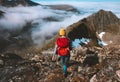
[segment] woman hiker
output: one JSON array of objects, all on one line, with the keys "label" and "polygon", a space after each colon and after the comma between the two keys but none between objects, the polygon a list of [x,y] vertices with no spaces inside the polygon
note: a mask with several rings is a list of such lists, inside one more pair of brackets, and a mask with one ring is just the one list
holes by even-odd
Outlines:
[{"label": "woman hiker", "polygon": [[[67,36],[66,38],[66,33],[65,29],[61,28],[59,32],[59,38],[57,38],[55,47],[55,51],[54,52],[56,56],[56,54],[60,56],[60,58],[63,68],[63,73],[64,77],[67,77],[67,70],[68,64],[70,57],[70,52],[71,48],[70,41],[68,38]],[[54,56],[53,55],[52,60],[54,60]]]}]

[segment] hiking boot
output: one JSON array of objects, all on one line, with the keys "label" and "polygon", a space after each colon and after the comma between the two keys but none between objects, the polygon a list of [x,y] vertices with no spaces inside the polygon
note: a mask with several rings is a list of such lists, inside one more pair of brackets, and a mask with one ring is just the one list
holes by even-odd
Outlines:
[{"label": "hiking boot", "polygon": [[65,78],[67,77],[67,73],[66,73],[64,74],[63,74]]},{"label": "hiking boot", "polygon": [[61,59],[61,57],[58,57],[58,61],[62,60]]}]

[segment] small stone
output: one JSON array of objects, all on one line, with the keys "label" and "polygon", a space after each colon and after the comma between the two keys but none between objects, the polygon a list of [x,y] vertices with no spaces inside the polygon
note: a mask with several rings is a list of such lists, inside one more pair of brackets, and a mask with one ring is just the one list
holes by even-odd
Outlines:
[{"label": "small stone", "polygon": [[3,60],[0,60],[0,65],[4,65],[4,64]]},{"label": "small stone", "polygon": [[82,67],[80,66],[78,66],[78,71],[79,73],[82,69]]},{"label": "small stone", "polygon": [[37,55],[35,55],[31,60],[39,61],[40,57]]},{"label": "small stone", "polygon": [[87,82],[85,77],[81,77],[75,76],[75,78],[74,76],[70,82]]},{"label": "small stone", "polygon": [[117,70],[116,73],[119,78],[120,78],[120,70]]},{"label": "small stone", "polygon": [[96,73],[90,80],[90,82],[98,82],[96,78]]}]

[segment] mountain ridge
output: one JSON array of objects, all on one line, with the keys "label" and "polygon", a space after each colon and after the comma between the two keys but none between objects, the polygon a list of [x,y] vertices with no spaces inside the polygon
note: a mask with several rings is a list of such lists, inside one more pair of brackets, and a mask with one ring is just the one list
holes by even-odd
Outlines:
[{"label": "mountain ridge", "polygon": [[[117,16],[110,11],[100,10],[98,12],[91,15],[78,21],[79,22],[74,23],[66,28],[67,35],[70,39],[71,40],[73,41],[75,38],[79,39],[83,37],[92,39],[91,42],[92,40],[93,44],[92,46],[96,45],[97,47],[98,45],[97,39],[99,39],[98,34],[97,36],[96,32],[100,33],[101,32],[110,32],[110,34],[112,30],[113,31],[113,28],[115,32],[113,32],[118,34],[120,33],[120,29],[119,31],[120,27],[119,27],[120,23],[119,21],[120,21],[119,17],[118,19]],[[46,46],[42,47],[42,49],[46,48],[45,49],[52,47],[54,47],[54,43],[57,38],[59,35],[57,34],[56,36],[49,41],[48,42],[46,45]],[[100,22],[103,21],[104,21],[104,23]],[[116,27],[111,27],[114,26]],[[105,23],[106,22],[108,23]]]},{"label": "mountain ridge", "polygon": [[[95,13],[88,17],[88,21],[92,21],[92,22],[94,26],[97,30],[97,31],[101,32],[106,30],[107,29],[107,25],[108,26],[115,24],[120,24],[120,20],[114,13],[110,11],[106,11],[101,9],[101,10],[96,13]],[[94,18],[94,19],[93,20],[93,18]],[[109,29],[110,28],[108,28],[108,29]]]},{"label": "mountain ridge", "polygon": [[30,0],[0,0],[0,5],[10,7],[18,6],[19,5],[28,6],[32,6],[41,5]]}]

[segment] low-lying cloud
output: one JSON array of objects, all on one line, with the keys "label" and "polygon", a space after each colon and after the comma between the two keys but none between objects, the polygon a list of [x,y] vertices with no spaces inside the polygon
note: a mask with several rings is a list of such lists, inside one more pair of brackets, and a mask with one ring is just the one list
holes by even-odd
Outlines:
[{"label": "low-lying cloud", "polygon": [[[52,37],[54,34],[54,33],[58,32],[58,30],[62,27],[66,28],[68,26],[78,21],[83,18],[88,16],[95,12],[96,12],[101,9],[108,10],[112,11],[113,12],[119,17],[120,17],[120,6],[119,8],[120,3],[111,3],[107,5],[105,4],[107,3],[89,3],[89,6],[88,3],[78,3],[74,4],[68,3],[71,5],[72,5],[80,11],[80,14],[73,13],[60,10],[53,10],[46,7],[39,6],[27,7],[22,7],[22,6],[6,8],[7,7],[0,7],[0,11],[1,10],[5,12],[6,12],[2,18],[0,20],[0,27],[3,28],[12,30],[17,29],[21,29],[29,22],[31,22],[33,24],[38,24],[34,26],[36,27],[31,29],[33,30],[32,31],[31,36],[35,44],[40,44],[44,42],[45,42],[46,38]],[[44,18],[50,18],[48,17],[54,18],[59,20],[57,21],[52,20],[48,21],[44,20]]]}]

